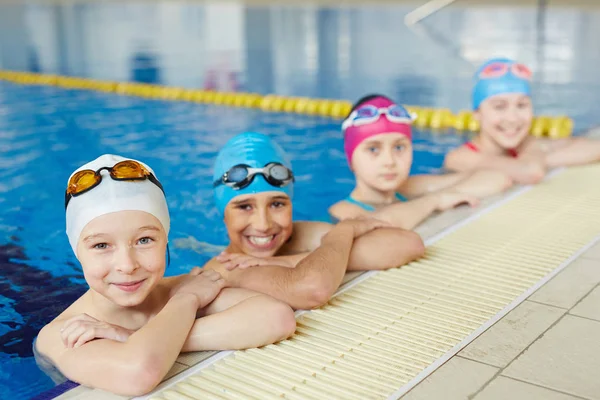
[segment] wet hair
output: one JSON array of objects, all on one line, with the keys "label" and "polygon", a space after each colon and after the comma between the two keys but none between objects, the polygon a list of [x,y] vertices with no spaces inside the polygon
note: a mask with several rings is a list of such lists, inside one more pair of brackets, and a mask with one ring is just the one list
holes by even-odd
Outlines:
[{"label": "wet hair", "polygon": [[355,102],[350,111],[346,117],[347,118],[348,118],[350,114],[364,103],[374,99],[377,98],[383,98],[388,100],[392,102],[394,102],[393,100],[386,96],[381,94],[370,94],[361,98],[356,102]]}]

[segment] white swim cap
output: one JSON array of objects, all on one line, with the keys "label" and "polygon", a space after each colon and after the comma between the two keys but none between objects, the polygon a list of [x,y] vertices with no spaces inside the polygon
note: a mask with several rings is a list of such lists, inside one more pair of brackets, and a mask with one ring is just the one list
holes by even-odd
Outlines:
[{"label": "white swim cap", "polygon": [[[170,218],[165,196],[162,190],[154,183],[147,179],[143,180],[124,180],[120,181],[112,179],[108,171],[101,170],[102,181],[98,185],[86,192],[71,198],[66,209],[66,231],[71,246],[75,254],[80,235],[85,226],[95,218],[107,214],[120,211],[144,211],[156,217],[162,225],[167,236],[170,228]],[[71,174],[70,178],[79,171],[86,169],[96,171],[103,167],[111,167],[120,162],[131,159],[109,154],[105,154],[79,168]],[[150,172],[154,174],[153,170],[144,163],[134,160],[141,164]]]}]

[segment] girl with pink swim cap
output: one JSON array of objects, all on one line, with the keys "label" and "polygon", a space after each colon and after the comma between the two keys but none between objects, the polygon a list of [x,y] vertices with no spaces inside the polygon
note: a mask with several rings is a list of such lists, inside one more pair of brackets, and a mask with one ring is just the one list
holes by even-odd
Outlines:
[{"label": "girl with pink swim cap", "polygon": [[473,104],[474,116],[480,123],[480,133],[472,141],[448,153],[444,162],[445,169],[456,171],[474,171],[488,168],[503,172],[517,183],[524,184],[532,184],[540,182],[545,176],[547,171],[552,168],[586,164],[600,161],[600,141],[586,138],[571,138],[558,140],[535,138],[529,134],[533,118],[533,109],[530,82],[533,74],[525,65],[506,58],[493,58],[481,65],[475,75],[475,82],[473,90]]},{"label": "girl with pink swim cap", "polygon": [[382,95],[369,95],[359,100],[354,106],[342,126],[344,134],[344,148],[349,165],[356,178],[356,186],[348,197],[330,207],[329,212],[334,219],[341,220],[368,215],[387,222],[399,228],[412,229],[435,211],[443,211],[465,203],[475,206],[481,198],[502,192],[513,183],[501,172],[481,171],[475,174],[469,173],[457,173],[441,175],[425,175],[409,176],[413,158],[412,141],[412,118],[405,108]]}]

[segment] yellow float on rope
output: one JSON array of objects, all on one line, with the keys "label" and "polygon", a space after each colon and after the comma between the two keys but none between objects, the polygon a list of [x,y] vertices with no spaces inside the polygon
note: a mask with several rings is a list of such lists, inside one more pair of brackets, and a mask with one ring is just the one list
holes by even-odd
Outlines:
[{"label": "yellow float on rope", "polygon": [[317,99],[309,99],[306,106],[305,113],[309,115],[316,115],[318,112],[319,107],[321,102],[321,100]]},{"label": "yellow float on rope", "polygon": [[530,132],[531,135],[539,138],[545,136],[548,130],[549,126],[549,118],[544,116],[540,116],[534,118],[531,125]]},{"label": "yellow float on rope", "polygon": [[333,105],[333,102],[330,100],[321,100],[317,108],[317,114],[321,116],[328,117],[330,116],[330,112]]},{"label": "yellow float on rope", "polygon": [[452,112],[448,109],[434,109],[431,114],[430,119],[428,124],[430,128],[435,129],[445,129],[450,126],[452,117]]},{"label": "yellow float on rope", "polygon": [[[207,91],[130,82],[115,82],[76,77],[13,71],[0,70],[0,79],[19,84],[56,86],[68,89],[80,89],[107,92],[114,92],[118,94],[148,98],[155,98],[251,108],[257,107],[265,111],[317,115],[342,120],[350,113],[352,103],[345,100],[314,99],[302,97],[286,97],[270,94],[265,96],[255,93],[239,93]],[[450,127],[458,131],[479,132],[479,124],[470,111],[462,110],[455,115],[447,108],[436,109],[411,106],[406,106],[407,110],[415,117],[414,126],[418,128],[446,129]],[[565,116],[559,117],[537,116],[532,123],[530,134],[537,137],[549,137],[555,139],[570,137],[573,131],[573,120]]]},{"label": "yellow float on rope", "polygon": [[553,118],[549,123],[548,136],[552,139],[561,139],[570,137],[572,133],[573,127],[573,120],[565,116],[564,116],[562,117]]}]

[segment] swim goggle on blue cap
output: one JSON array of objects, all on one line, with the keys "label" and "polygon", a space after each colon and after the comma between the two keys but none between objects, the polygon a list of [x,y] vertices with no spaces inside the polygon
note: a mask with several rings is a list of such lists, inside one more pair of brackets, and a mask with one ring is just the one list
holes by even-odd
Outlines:
[{"label": "swim goggle on blue cap", "polygon": [[475,76],[476,82],[473,91],[473,110],[478,109],[481,103],[488,98],[496,95],[508,93],[520,93],[531,97],[531,90],[530,83],[532,76],[531,70],[525,65],[506,58],[496,58],[486,61],[478,70]]},{"label": "swim goggle on blue cap", "polygon": [[294,177],[289,159],[283,149],[267,136],[257,133],[247,132],[236,136],[229,140],[220,151],[215,162],[213,177],[214,194],[217,208],[222,214],[229,202],[235,197],[246,194],[254,194],[272,191],[282,192],[292,198]]}]

